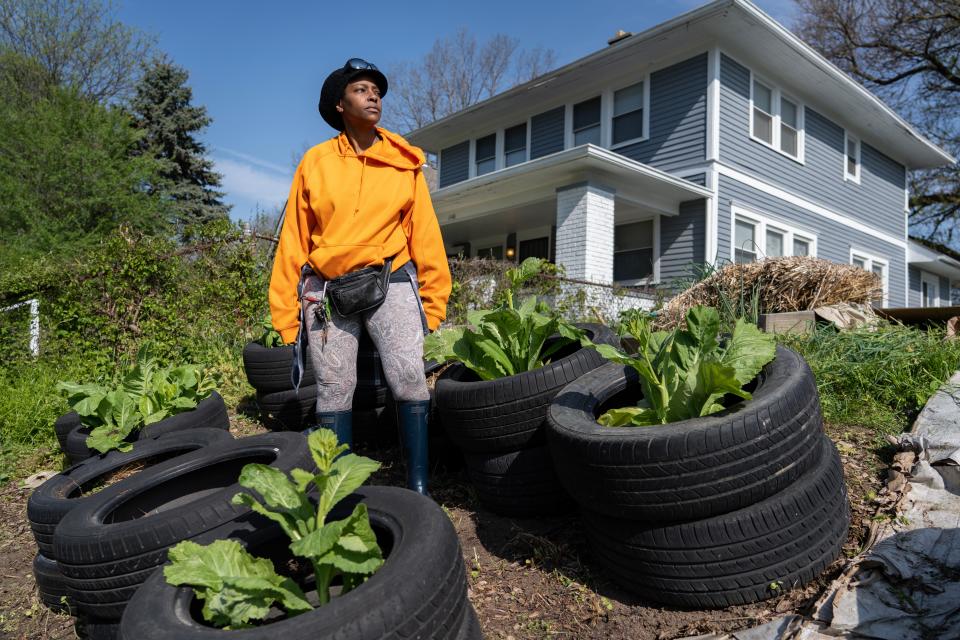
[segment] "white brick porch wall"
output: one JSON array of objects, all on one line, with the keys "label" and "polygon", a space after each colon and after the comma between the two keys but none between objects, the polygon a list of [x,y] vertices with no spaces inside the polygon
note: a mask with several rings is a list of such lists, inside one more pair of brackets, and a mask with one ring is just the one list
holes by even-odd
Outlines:
[{"label": "white brick porch wall", "polygon": [[605,284],[613,282],[614,223],[614,202],[615,190],[588,183],[582,183],[557,189],[556,204],[556,263],[564,266],[566,276],[573,279]]}]

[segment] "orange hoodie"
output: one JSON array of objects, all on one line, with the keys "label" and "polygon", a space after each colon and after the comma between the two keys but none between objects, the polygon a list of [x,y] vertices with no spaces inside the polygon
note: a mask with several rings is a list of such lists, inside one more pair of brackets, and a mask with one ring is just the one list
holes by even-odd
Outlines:
[{"label": "orange hoodie", "polygon": [[398,135],[378,127],[380,140],[359,157],[343,133],[308,150],[296,171],[288,199],[269,289],[269,299],[273,324],[286,344],[294,341],[299,327],[299,304],[297,290],[302,265],[309,263],[314,271],[327,280],[364,267],[381,265],[388,258],[395,255],[394,271],[411,259],[417,268],[420,294],[430,329],[436,329],[446,315],[446,305],[451,289],[451,278],[439,226],[421,169],[424,162],[423,153]]}]

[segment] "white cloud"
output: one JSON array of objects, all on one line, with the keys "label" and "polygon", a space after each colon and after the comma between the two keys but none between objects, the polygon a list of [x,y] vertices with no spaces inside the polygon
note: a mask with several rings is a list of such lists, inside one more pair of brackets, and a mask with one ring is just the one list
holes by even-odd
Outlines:
[{"label": "white cloud", "polygon": [[279,173],[283,175],[290,175],[290,168],[266,161],[251,155],[233,149],[221,147],[215,147],[214,150],[219,153],[229,155],[244,161],[247,163]]},{"label": "white cloud", "polygon": [[[253,201],[264,206],[270,206],[284,201],[288,193],[292,175],[285,172],[271,170],[265,171],[250,162],[243,162],[221,157],[214,157],[216,170],[223,175],[222,187],[229,197]],[[256,163],[261,166],[265,163]]]}]

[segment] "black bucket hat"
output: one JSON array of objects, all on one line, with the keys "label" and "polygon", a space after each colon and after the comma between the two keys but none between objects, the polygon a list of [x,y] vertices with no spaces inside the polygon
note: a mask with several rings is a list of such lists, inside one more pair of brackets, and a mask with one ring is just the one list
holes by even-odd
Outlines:
[{"label": "black bucket hat", "polygon": [[377,86],[380,91],[381,98],[386,96],[388,88],[388,82],[385,76],[375,65],[360,58],[351,58],[342,67],[335,70],[328,75],[322,86],[318,107],[319,112],[325,122],[338,131],[344,131],[344,125],[341,113],[337,111],[336,107],[348,83],[358,76],[365,75],[369,76]]}]

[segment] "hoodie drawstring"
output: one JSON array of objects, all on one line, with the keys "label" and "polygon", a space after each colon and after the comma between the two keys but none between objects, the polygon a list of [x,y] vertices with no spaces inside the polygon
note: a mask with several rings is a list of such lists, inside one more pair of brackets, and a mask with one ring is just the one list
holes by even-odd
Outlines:
[{"label": "hoodie drawstring", "polygon": [[359,212],[363,183],[364,176],[366,163],[366,155],[362,155],[362,160],[361,175],[360,177],[357,196],[356,201],[354,216]]}]

